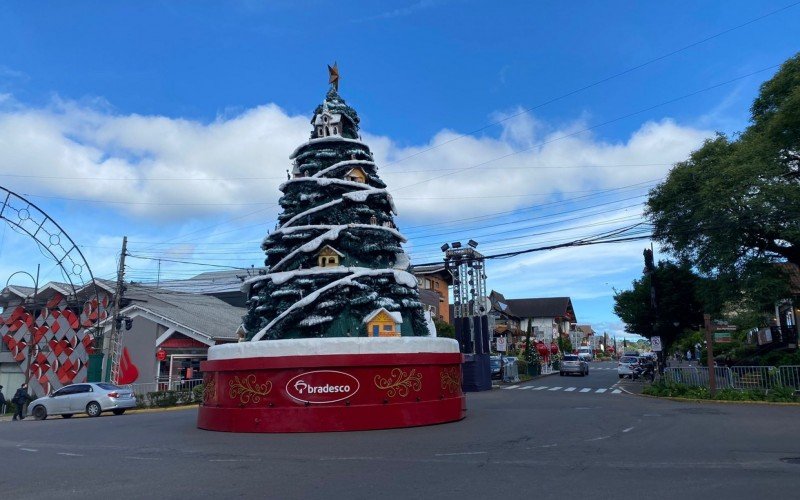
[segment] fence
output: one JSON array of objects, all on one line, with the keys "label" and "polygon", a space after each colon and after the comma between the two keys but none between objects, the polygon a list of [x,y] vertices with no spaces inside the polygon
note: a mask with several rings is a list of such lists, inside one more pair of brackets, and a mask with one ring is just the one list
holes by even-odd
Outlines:
[{"label": "fence", "polygon": [[[722,389],[753,390],[767,391],[782,387],[788,387],[800,391],[800,366],[784,366],[780,367],[768,366],[736,366],[732,367],[714,367],[717,388]],[[709,369],[705,367],[689,366],[691,367],[674,367],[666,368],[664,372],[664,379],[670,382],[679,383],[691,386],[702,387],[709,387]]]},{"label": "fence", "polygon": [[510,382],[514,383],[519,382],[519,368],[518,363],[506,363],[503,368],[503,382]]},{"label": "fence", "polygon": [[192,389],[202,383],[203,379],[192,379],[188,380],[177,380],[160,382],[133,384],[123,386],[132,391],[140,403],[146,406],[154,404],[152,400],[151,394],[158,393],[163,393],[167,391],[172,391],[183,394],[187,394],[186,398],[178,396],[174,397],[176,403],[187,403],[192,401]]}]

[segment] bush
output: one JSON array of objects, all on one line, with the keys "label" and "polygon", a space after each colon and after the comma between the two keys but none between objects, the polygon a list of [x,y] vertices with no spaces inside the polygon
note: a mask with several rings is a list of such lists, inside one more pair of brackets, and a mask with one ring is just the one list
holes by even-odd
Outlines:
[{"label": "bush", "polygon": [[201,383],[193,388],[192,390],[193,402],[197,403],[202,404],[203,400],[204,386],[205,385]]},{"label": "bush", "polygon": [[[789,387],[779,387],[770,391],[723,389],[717,390],[713,399],[723,401],[759,401],[782,402],[796,402],[800,401],[796,395],[794,389]],[[704,387],[695,387],[671,382],[659,381],[644,387],[643,394],[661,397],[677,397],[693,399],[712,399],[709,390]]]}]

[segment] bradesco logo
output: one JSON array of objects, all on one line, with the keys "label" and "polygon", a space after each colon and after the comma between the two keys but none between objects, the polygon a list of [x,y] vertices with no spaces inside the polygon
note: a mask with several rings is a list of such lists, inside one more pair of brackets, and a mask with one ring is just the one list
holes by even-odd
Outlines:
[{"label": "bradesco logo", "polygon": [[359,390],[359,381],[351,375],[343,372],[328,370],[319,370],[317,371],[305,372],[290,379],[286,386],[286,391],[289,396],[298,401],[316,404],[334,403],[351,397]]}]

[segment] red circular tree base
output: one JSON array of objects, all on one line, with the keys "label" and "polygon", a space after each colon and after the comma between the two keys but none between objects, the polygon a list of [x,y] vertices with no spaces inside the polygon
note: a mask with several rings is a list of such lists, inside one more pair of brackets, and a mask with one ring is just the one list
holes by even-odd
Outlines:
[{"label": "red circular tree base", "polygon": [[466,408],[461,386],[461,369],[462,355],[458,353],[402,353],[398,354],[341,354],[297,356],[258,357],[204,361],[201,366],[204,377],[204,394],[198,417],[198,427],[202,429],[233,432],[316,432],[368,430],[419,426],[456,421],[465,417]]}]

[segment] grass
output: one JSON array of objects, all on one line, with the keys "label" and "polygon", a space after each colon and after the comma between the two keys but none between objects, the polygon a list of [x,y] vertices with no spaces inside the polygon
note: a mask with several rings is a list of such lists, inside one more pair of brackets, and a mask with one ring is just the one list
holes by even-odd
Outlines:
[{"label": "grass", "polygon": [[800,402],[800,398],[795,393],[795,389],[788,387],[779,387],[768,391],[760,390],[752,390],[722,389],[718,390],[713,398],[707,388],[669,382],[660,381],[644,387],[642,394],[660,397],[678,397],[682,398],[727,401],[754,401],[777,402]]}]

